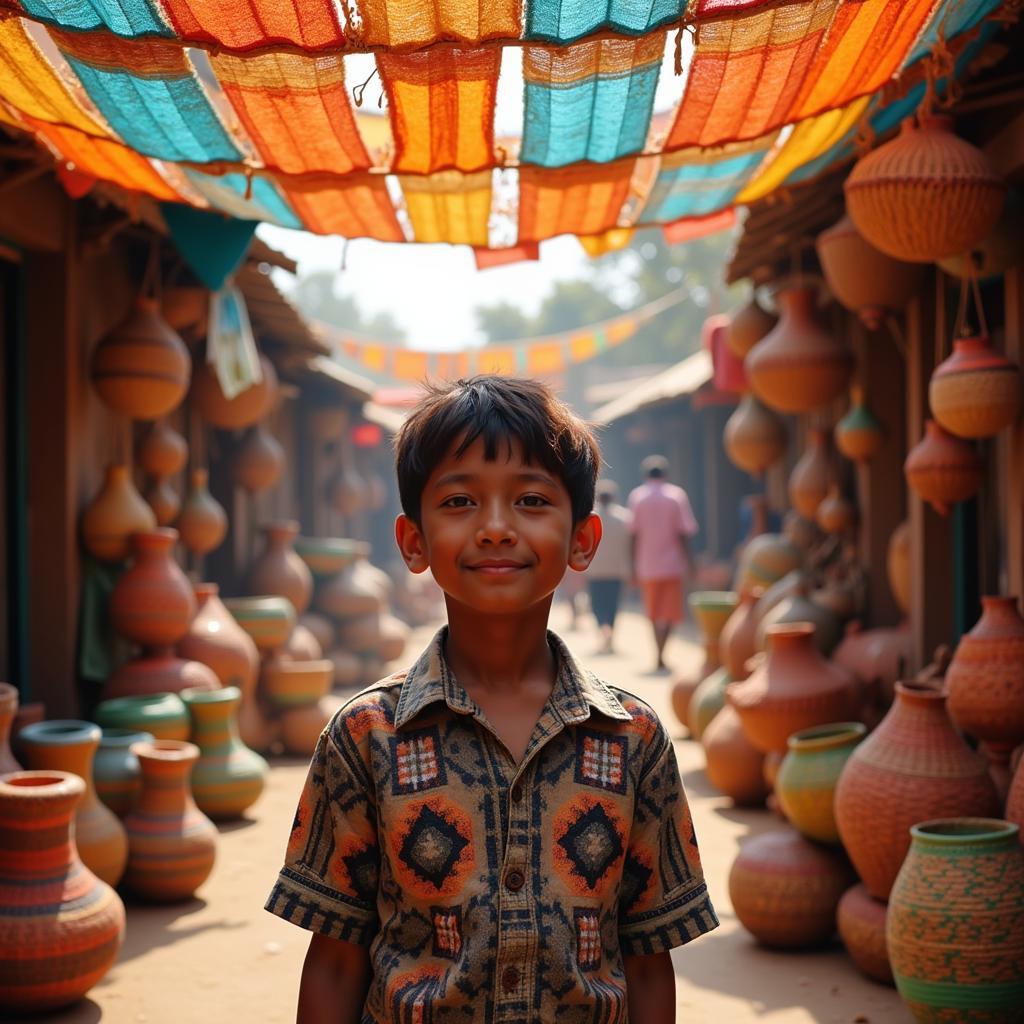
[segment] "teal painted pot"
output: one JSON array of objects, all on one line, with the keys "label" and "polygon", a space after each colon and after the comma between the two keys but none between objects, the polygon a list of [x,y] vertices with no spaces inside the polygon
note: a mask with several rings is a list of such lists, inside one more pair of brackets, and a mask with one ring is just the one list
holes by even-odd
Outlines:
[{"label": "teal painted pot", "polygon": [[690,700],[687,722],[691,734],[694,739],[700,741],[707,727],[725,705],[725,687],[734,680],[726,668],[720,667],[699,683]]},{"label": "teal painted pot", "polygon": [[151,733],[129,729],[113,728],[104,728],[94,760],[93,769],[96,792],[100,800],[119,817],[123,817],[134,805],[141,791],[141,773],[137,757],[129,749],[134,742],[152,742],[154,738]]},{"label": "teal painted pot", "polygon": [[157,740],[172,740],[187,741],[190,729],[188,712],[179,696],[174,693],[153,694],[115,698],[100,703],[94,713],[94,721],[104,728],[129,730],[149,733]]},{"label": "teal painted pot", "polygon": [[955,818],[927,821],[911,827],[911,846],[891,892],[886,923],[886,938],[897,989],[916,1020],[928,1024],[954,1021],[958,1024],[1000,1024],[1024,1020],[1024,852],[1019,843],[1017,825],[999,819]]}]

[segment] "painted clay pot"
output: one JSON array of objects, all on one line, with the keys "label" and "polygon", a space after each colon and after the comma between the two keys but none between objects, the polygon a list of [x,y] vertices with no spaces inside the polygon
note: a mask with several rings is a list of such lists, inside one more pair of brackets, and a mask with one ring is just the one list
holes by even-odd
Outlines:
[{"label": "painted clay pot", "polygon": [[909,521],[904,521],[896,527],[891,536],[887,547],[886,574],[891,593],[900,609],[906,615],[910,612],[911,589],[911,535]]},{"label": "painted clay pot", "polygon": [[242,443],[238,448],[232,460],[232,473],[235,484],[251,494],[258,494],[268,490],[278,482],[284,470],[285,462],[285,454],[280,442],[261,425],[258,424],[250,429]]},{"label": "painted clay pot", "polygon": [[739,591],[756,586],[767,587],[789,573],[801,567],[803,563],[803,555],[799,548],[788,538],[780,534],[765,533],[751,539],[746,546],[740,559],[736,577],[735,589]]},{"label": "painted clay pot", "polygon": [[835,933],[836,908],[843,893],[856,879],[842,854],[814,844],[789,828],[757,835],[742,844],[729,873],[729,896],[739,922],[760,942],[768,947],[799,948],[823,944]]},{"label": "painted clay pot", "polygon": [[756,639],[757,621],[755,611],[757,602],[763,591],[756,586],[739,593],[739,602],[723,628],[719,638],[719,653],[720,661],[734,681],[745,679],[747,675],[746,663],[757,651]]},{"label": "painted clay pot", "polygon": [[200,662],[175,657],[172,648],[153,648],[143,655],[119,666],[106,680],[103,690],[103,700],[168,693],[179,693],[183,690],[193,688],[212,690],[219,688],[220,684],[212,670]]},{"label": "painted clay pot", "polygon": [[893,887],[887,915],[886,937],[896,988],[917,1021],[1019,1021],[1024,1005],[1024,854],[1019,843],[1017,825],[998,819],[948,818],[921,822],[912,828],[910,848]]},{"label": "painted clay pot", "polygon": [[132,551],[131,537],[138,532],[153,530],[157,525],[154,513],[132,482],[129,467],[122,465],[112,465],[107,468],[104,485],[84,511],[81,524],[82,542],[87,551],[101,562],[123,562]]},{"label": "painted clay pot", "polygon": [[119,579],[112,592],[109,607],[111,622],[118,632],[135,643],[150,647],[162,647],[174,645],[184,636],[195,613],[195,601],[191,585],[183,572],[173,560],[172,551],[178,535],[174,529],[163,528],[135,533],[132,539],[135,560],[133,566]]},{"label": "painted clay pot", "polygon": [[695,740],[700,741],[707,727],[725,705],[725,688],[733,679],[724,667],[720,667],[706,677],[695,689],[688,708],[687,721],[690,734]]},{"label": "painted clay pot", "polygon": [[149,695],[124,697],[102,701],[94,711],[94,720],[105,729],[116,729],[149,733],[157,740],[187,740],[190,728],[187,710],[177,693],[157,693]]},{"label": "painted clay pot", "polygon": [[262,668],[260,682],[261,693],[268,703],[277,708],[284,709],[315,703],[330,691],[334,673],[333,663],[328,658],[311,661],[293,661],[281,655],[273,655],[265,661]]},{"label": "painted clay pot", "polygon": [[227,534],[228,522],[226,512],[208,490],[208,471],[204,469],[194,469],[191,475],[191,485],[177,524],[183,545],[198,558],[219,547]]},{"label": "painted clay pot", "polygon": [[177,492],[167,479],[161,478],[154,478],[150,483],[144,494],[144,499],[151,509],[158,527],[169,527],[175,522],[181,512],[181,502]]},{"label": "painted clay pot", "polygon": [[296,618],[294,608],[286,598],[275,596],[224,599],[223,603],[235,620],[254,642],[259,650],[264,652],[278,649],[285,644],[295,624]]},{"label": "painted clay pot", "polygon": [[820,842],[837,845],[840,840],[833,809],[835,788],[843,767],[857,745],[868,732],[861,722],[837,722],[797,732],[788,737],[788,749],[776,776],[775,791],[781,810],[793,826],[805,837]]},{"label": "painted clay pot", "polygon": [[222,429],[242,429],[253,425],[264,418],[270,411],[278,391],[278,381],[276,372],[270,360],[261,354],[260,361],[262,375],[260,380],[231,399],[226,398],[217,379],[214,367],[205,358],[198,360],[193,369],[192,398],[195,407],[206,422]]},{"label": "painted clay pot", "polygon": [[199,809],[214,821],[237,818],[258,799],[263,790],[268,770],[267,762],[258,754],[246,747],[239,735],[236,718],[242,694],[237,686],[228,686],[216,691],[188,690],[181,695],[191,718],[191,740],[199,749],[199,758],[192,771],[191,782],[192,794]]},{"label": "painted clay pot", "polygon": [[319,578],[330,577],[368,555],[368,547],[365,543],[346,538],[325,537],[321,538],[305,537],[297,537],[293,542],[294,550],[309,568],[313,575]]},{"label": "painted clay pot", "polygon": [[828,494],[830,482],[830,471],[827,444],[827,433],[821,430],[810,430],[808,437],[808,443],[806,449],[793,468],[788,481],[788,495],[795,510],[806,519],[814,521],[819,507]]},{"label": "painted clay pot", "polygon": [[203,582],[194,584],[197,611],[186,634],[178,644],[177,651],[182,657],[203,663],[213,671],[222,686],[237,686],[243,695],[243,700],[254,691],[259,670],[259,653],[253,640],[236,621],[219,597],[219,589],[216,583]]},{"label": "painted clay pot", "polygon": [[315,749],[321,733],[331,720],[336,712],[345,702],[345,698],[333,695],[326,695],[314,703],[292,708],[282,713],[280,717],[281,741],[287,753],[291,755],[306,758],[310,757]]},{"label": "painted clay pot", "polygon": [[945,693],[926,684],[898,682],[894,704],[877,728],[854,750],[844,768],[836,788],[834,811],[841,839],[862,881],[874,897],[886,901],[910,844],[909,828],[916,823],[942,813],[989,816],[999,811],[996,793],[983,757],[970,749],[957,733],[947,713]]},{"label": "painted clay pot", "polygon": [[811,623],[814,627],[814,644],[823,656],[828,657],[836,646],[842,634],[841,623],[834,613],[810,600],[806,587],[801,583],[792,592],[777,603],[761,618],[756,631],[756,640],[760,650],[765,648],[769,630],[774,626],[796,623]]},{"label": "painted clay pot", "polygon": [[904,463],[904,474],[911,489],[941,515],[949,515],[952,505],[968,500],[978,492],[982,484],[984,472],[982,459],[973,445],[950,434],[932,419],[925,423],[925,436],[909,453]]},{"label": "painted clay pot", "polygon": [[7,683],[0,682],[0,775],[21,770],[21,766],[12,753],[10,745],[11,727],[18,709],[19,697],[19,691],[13,686]]},{"label": "painted clay pot", "polygon": [[741,400],[727,421],[724,429],[723,440],[726,453],[735,466],[756,477],[785,455],[788,438],[785,425],[781,418],[749,392]]},{"label": "painted clay pot", "polygon": [[97,795],[103,804],[119,817],[123,817],[135,804],[141,791],[141,774],[137,757],[130,750],[131,745],[137,742],[153,742],[153,734],[128,729],[104,728],[94,760],[93,767],[94,782]]},{"label": "painted clay pot", "polygon": [[735,709],[727,704],[707,726],[701,739],[706,759],[706,775],[713,786],[739,806],[758,806],[764,803],[767,792],[763,773],[764,755],[753,746],[747,738]]},{"label": "painted clay pot", "polygon": [[745,358],[749,351],[771,331],[776,323],[776,319],[759,304],[756,297],[752,295],[749,301],[730,319],[726,329],[726,343],[733,354],[740,359]]},{"label": "painted clay pot", "polygon": [[699,629],[704,650],[704,660],[697,672],[693,674],[686,672],[676,675],[673,680],[671,700],[674,713],[683,725],[688,727],[690,702],[699,684],[710,674],[720,667],[719,652],[719,641],[722,630],[738,603],[738,595],[730,591],[695,591],[689,597],[689,604]]},{"label": "painted clay pot", "polygon": [[81,998],[104,977],[116,960],[124,937],[125,911],[119,896],[83,864],[75,844],[73,818],[77,805],[86,793],[86,783],[75,774],[57,771],[25,771],[0,777],[0,1007],[7,1013],[36,1013],[60,1008]]},{"label": "painted clay pot", "polygon": [[85,789],[74,816],[75,841],[83,863],[101,880],[112,886],[116,885],[124,873],[127,854],[127,844],[124,830],[114,813],[100,802],[97,796],[93,776],[93,762],[101,737],[101,727],[89,722],[74,720],[57,720],[38,723],[25,727],[20,734],[28,769],[44,771],[71,772],[84,780]]},{"label": "painted clay pot", "polygon": [[137,805],[126,817],[124,822],[129,844],[129,861],[124,883],[139,897],[155,902],[176,902],[190,898],[212,871],[215,859],[217,832],[215,826],[197,807],[190,791],[190,776],[200,751],[193,743],[158,740],[152,743],[138,743],[133,747],[142,771],[142,791]]},{"label": "painted clay pot", "polygon": [[831,484],[828,492],[818,507],[815,518],[816,523],[824,532],[828,534],[841,536],[852,532],[856,524],[856,511],[853,503],[843,496],[837,484]]},{"label": "painted clay pot", "polygon": [[140,443],[137,455],[137,461],[141,469],[151,477],[168,478],[180,472],[185,466],[188,456],[188,445],[184,438],[168,424],[166,420],[158,420],[150,429]]},{"label": "painted clay pot", "polygon": [[289,599],[297,614],[301,614],[307,610],[313,593],[313,580],[310,570],[300,556],[294,551],[292,544],[299,531],[298,522],[284,521],[263,526],[266,543],[264,551],[251,567],[249,578],[250,589],[252,593],[277,595]]},{"label": "painted clay pot", "polygon": [[866,464],[875,456],[884,444],[885,436],[881,422],[877,419],[865,402],[863,391],[855,386],[851,391],[851,406],[845,415],[839,420],[834,429],[833,436],[837,449],[847,458],[861,464]]},{"label": "painted clay pot", "polygon": [[837,910],[837,926],[840,937],[850,957],[858,968],[867,976],[883,984],[894,985],[885,936],[887,906],[884,902],[874,899],[862,883],[858,883],[846,891],[840,900]]},{"label": "painted clay pot", "polygon": [[1021,376],[1018,366],[998,353],[984,336],[955,339],[953,354],[935,368],[929,383],[929,406],[936,421],[945,429],[959,438],[980,439],[994,436],[1014,422],[1019,414],[1021,398]]}]

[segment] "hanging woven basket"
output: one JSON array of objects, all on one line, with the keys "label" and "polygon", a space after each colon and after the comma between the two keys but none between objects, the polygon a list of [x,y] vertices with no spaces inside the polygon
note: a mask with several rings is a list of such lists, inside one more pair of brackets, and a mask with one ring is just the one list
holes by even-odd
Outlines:
[{"label": "hanging woven basket", "polygon": [[752,296],[748,302],[731,318],[726,328],[726,345],[738,358],[743,359],[751,349],[769,333],[776,324],[776,318],[766,311],[758,302],[756,296]]},{"label": "hanging woven basket", "polygon": [[837,449],[847,458],[858,463],[867,463],[875,456],[884,442],[884,432],[881,424],[866,404],[862,390],[854,387],[851,391],[851,406],[849,410],[835,426],[834,437]]},{"label": "hanging woven basket", "polygon": [[925,436],[909,453],[904,464],[904,474],[910,488],[923,500],[930,504],[941,515],[947,515],[953,505],[968,500],[978,492],[983,481],[983,462],[973,445],[950,434],[934,420],[928,420],[925,425]]},{"label": "hanging woven basket", "polygon": [[856,164],[844,184],[848,214],[869,244],[894,258],[914,262],[932,262],[970,250],[986,237],[1000,217],[1007,187],[981,150],[954,135],[950,117],[928,115],[921,117],[919,127],[912,118],[903,121],[899,136],[871,152]]},{"label": "hanging woven basket", "polygon": [[743,398],[727,422],[724,429],[724,447],[729,458],[737,467],[757,477],[783,456],[786,450],[787,438],[785,425],[780,417],[769,409],[754,396],[748,393]]}]

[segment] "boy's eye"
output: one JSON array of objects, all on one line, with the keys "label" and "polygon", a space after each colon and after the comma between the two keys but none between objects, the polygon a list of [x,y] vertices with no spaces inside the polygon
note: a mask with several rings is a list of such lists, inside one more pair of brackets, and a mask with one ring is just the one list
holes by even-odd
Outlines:
[{"label": "boy's eye", "polygon": [[458,508],[462,508],[469,507],[472,503],[470,498],[466,495],[455,495],[446,499],[442,502],[441,507]]},{"label": "boy's eye", "polygon": [[547,498],[538,494],[527,494],[520,499],[520,503],[529,507],[542,507],[550,504]]}]

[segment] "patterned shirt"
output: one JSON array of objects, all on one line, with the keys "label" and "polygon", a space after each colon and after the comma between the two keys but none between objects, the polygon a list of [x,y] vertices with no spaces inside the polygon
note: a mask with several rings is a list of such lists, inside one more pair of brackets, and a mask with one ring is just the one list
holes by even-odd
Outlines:
[{"label": "patterned shirt", "polygon": [[321,735],[296,812],[283,867],[265,908],[310,931],[370,946],[372,977],[362,1024],[535,1024],[627,1024],[623,954],[661,953],[718,926],[702,875],[697,844],[671,741],[651,707],[580,668],[558,636],[547,634],[558,661],[556,682],[518,766],[481,711],[453,676],[444,659],[444,628],[412,668],[364,690],[339,711]]}]

